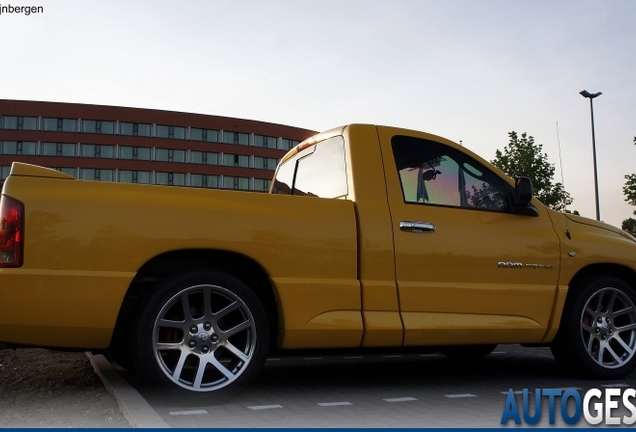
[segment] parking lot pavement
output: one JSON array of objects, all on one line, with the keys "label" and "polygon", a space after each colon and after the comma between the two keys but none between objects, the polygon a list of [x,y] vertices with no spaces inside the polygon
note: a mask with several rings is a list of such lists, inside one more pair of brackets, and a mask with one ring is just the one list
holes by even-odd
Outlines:
[{"label": "parking lot pavement", "polygon": [[[479,427],[499,427],[509,389],[518,392],[526,388],[532,392],[541,388],[578,389],[582,392],[595,387],[636,387],[636,372],[624,379],[610,382],[587,380],[569,377],[558,367],[548,348],[526,348],[516,345],[501,345],[484,360],[473,363],[456,362],[435,353],[420,352],[310,353],[281,357],[270,357],[257,380],[243,393],[231,401],[217,405],[206,403],[205,399],[195,403],[187,403],[149,388],[124,371],[120,371],[147,403],[156,427],[164,426],[185,428],[196,427]],[[545,403],[539,426],[549,426],[548,407]],[[555,426],[567,426],[558,414]],[[511,419],[506,426],[516,427]],[[582,420],[577,426],[588,426]],[[517,397],[521,411],[521,395]]]}]

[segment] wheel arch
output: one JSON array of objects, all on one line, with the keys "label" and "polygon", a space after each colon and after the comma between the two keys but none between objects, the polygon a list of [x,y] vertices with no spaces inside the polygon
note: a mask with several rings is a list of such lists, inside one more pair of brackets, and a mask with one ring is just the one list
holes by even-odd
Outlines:
[{"label": "wheel arch", "polygon": [[277,342],[279,315],[274,287],[265,269],[253,259],[244,255],[230,251],[209,249],[185,249],[165,252],[150,259],[139,268],[127,291],[118,315],[109,350],[114,353],[122,353],[127,343],[127,337],[130,333],[130,326],[134,320],[134,316],[139,313],[140,301],[155,288],[158,282],[170,276],[190,270],[205,269],[224,271],[239,279],[250,287],[261,303],[267,314],[268,318],[272,343]]},{"label": "wheel arch", "polygon": [[585,286],[585,282],[591,278],[607,276],[614,277],[622,280],[630,286],[632,290],[636,293],[636,271],[626,266],[612,263],[599,263],[586,266],[578,270],[570,280],[568,284],[568,289],[567,294],[558,313],[557,317],[555,321],[558,325],[554,329],[552,335],[546,342],[548,342],[555,337],[562,323],[564,309],[568,307],[568,303],[577,291]]},{"label": "wheel arch", "polygon": [[572,278],[569,283],[568,298],[571,291],[569,291],[581,286],[583,281],[590,278],[602,276],[612,276],[620,279],[629,285],[632,289],[636,291],[636,271],[626,266],[609,263],[601,263],[597,264],[591,264],[579,270]]},{"label": "wheel arch", "polygon": [[[636,320],[634,304],[636,304],[636,272],[627,266],[613,264],[601,263],[588,266],[578,271],[571,280],[560,318],[560,324],[555,337],[550,343],[550,347],[555,357],[565,370],[587,378],[602,379],[618,379],[632,372],[636,366],[636,358],[634,354],[635,332],[633,325]],[[611,301],[603,301],[606,291],[612,291]],[[619,338],[622,342],[616,343]]]}]

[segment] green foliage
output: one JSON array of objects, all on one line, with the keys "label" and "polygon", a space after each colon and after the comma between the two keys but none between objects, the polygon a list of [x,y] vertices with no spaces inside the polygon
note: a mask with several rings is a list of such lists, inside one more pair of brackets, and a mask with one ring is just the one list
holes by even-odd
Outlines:
[{"label": "green foliage", "polygon": [[632,218],[630,218],[623,221],[622,224],[621,228],[625,231],[633,235],[634,236],[636,236],[636,219]]},{"label": "green foliage", "polygon": [[523,132],[520,137],[513,130],[509,134],[509,142],[503,151],[497,150],[495,158],[492,163],[512,178],[523,176],[529,177],[532,181],[534,196],[551,208],[558,211],[564,211],[567,205],[571,204],[573,200],[560,182],[554,183],[555,167],[548,162],[548,155],[542,152],[542,145],[535,143],[534,138]]},{"label": "green foliage", "polygon": [[[625,196],[625,201],[631,205],[636,207],[636,174],[630,174],[624,176],[626,181],[623,187],[623,192]],[[622,229],[635,236],[636,236],[636,220],[632,218],[628,218],[622,222]],[[636,210],[632,213],[636,216]],[[636,136],[634,139],[636,145]]]},{"label": "green foliage", "polygon": [[[626,197],[625,199],[631,206],[636,206],[636,174],[630,174],[624,176],[626,180],[625,184],[623,187],[623,192]],[[633,213],[636,214],[636,211]]]}]

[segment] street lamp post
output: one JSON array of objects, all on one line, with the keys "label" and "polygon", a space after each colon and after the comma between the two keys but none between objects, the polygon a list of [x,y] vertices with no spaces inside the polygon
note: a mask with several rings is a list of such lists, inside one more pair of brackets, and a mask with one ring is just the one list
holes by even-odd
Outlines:
[{"label": "street lamp post", "polygon": [[586,90],[584,90],[579,93],[585,98],[589,98],[590,102],[591,121],[592,135],[593,156],[594,170],[595,195],[596,207],[596,220],[600,222],[600,214],[599,195],[598,188],[597,165],[596,153],[595,138],[594,120],[593,111],[593,99],[601,95],[601,92],[594,93],[590,93]]}]

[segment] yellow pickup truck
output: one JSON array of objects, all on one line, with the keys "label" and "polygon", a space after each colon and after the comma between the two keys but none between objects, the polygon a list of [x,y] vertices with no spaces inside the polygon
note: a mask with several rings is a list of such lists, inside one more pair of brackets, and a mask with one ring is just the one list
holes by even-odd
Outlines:
[{"label": "yellow pickup truck", "polygon": [[468,359],[488,355],[498,343],[549,345],[558,361],[575,371],[596,378],[616,378],[630,373],[636,367],[636,239],[619,229],[581,217],[554,212],[532,197],[532,185],[526,177],[512,180],[477,155],[448,140],[422,132],[382,126],[353,124],[318,134],[295,147],[280,162],[269,194],[160,186],[81,181],[53,170],[15,162],[2,190],[0,241],[0,341],[8,345],[108,351],[152,382],[188,394],[227,395],[247,385],[257,375],[270,349],[291,349],[431,346],[449,355]]}]

